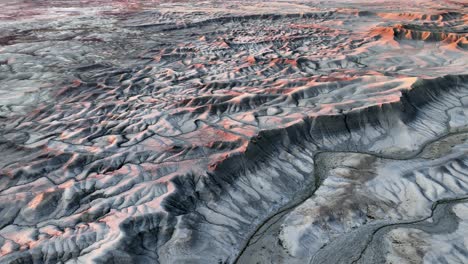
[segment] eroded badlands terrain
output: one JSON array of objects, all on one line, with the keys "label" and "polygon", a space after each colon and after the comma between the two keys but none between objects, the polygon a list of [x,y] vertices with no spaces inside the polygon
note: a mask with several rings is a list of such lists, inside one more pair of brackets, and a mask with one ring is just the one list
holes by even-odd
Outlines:
[{"label": "eroded badlands terrain", "polygon": [[57,0],[35,1],[8,0],[0,2],[0,263],[468,263],[468,7],[466,1],[314,1],[61,1]]}]

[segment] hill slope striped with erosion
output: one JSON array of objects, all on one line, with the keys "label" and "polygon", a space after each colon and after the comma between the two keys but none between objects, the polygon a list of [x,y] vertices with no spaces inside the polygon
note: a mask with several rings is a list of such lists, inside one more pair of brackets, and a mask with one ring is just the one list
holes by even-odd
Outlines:
[{"label": "hill slope striped with erosion", "polygon": [[105,1],[101,0],[45,1],[8,0],[0,3],[0,263],[468,263],[468,202],[468,7],[464,1],[374,1]]}]

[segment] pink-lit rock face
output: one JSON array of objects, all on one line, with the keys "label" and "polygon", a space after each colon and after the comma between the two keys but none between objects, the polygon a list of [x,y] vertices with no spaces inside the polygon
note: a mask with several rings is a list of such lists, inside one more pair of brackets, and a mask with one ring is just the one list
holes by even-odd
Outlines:
[{"label": "pink-lit rock face", "polygon": [[467,263],[468,203],[468,11],[465,1],[234,1],[112,1],[96,0],[46,1],[8,0],[0,2],[0,263],[424,263]]}]

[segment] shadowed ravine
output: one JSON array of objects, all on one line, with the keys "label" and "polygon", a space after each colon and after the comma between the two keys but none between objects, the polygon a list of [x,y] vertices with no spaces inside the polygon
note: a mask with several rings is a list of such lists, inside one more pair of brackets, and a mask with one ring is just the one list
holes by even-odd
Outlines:
[{"label": "shadowed ravine", "polygon": [[[311,198],[317,189],[320,188],[320,184],[323,180],[325,168],[321,168],[321,162],[316,160],[319,155],[328,154],[332,155],[338,152],[317,152],[314,157],[314,174],[313,178],[316,179],[316,185],[306,187],[310,191],[302,193],[303,196],[296,198],[267,219],[258,227],[240,252],[234,263],[245,263],[249,261],[243,258],[243,254],[251,245],[263,240],[267,243],[274,243],[274,241],[269,241],[265,234],[272,235],[279,232],[280,226],[278,225],[283,217],[307,200]],[[467,198],[453,198],[434,202],[431,207],[431,215],[420,220],[416,220],[408,222],[403,222],[383,224],[375,224],[369,231],[367,242],[359,255],[357,260],[351,261],[356,264],[362,257],[367,248],[371,243],[375,234],[380,230],[389,227],[397,227],[407,225],[412,225],[425,221],[434,216],[434,212],[440,204],[447,204],[464,202]],[[440,140],[449,139],[457,136],[466,141],[468,138],[468,134],[464,132],[454,134],[449,134],[429,142],[423,147],[408,157],[402,158],[387,156],[372,155],[379,158],[384,159],[399,161],[415,159],[422,155],[435,144],[445,144]],[[315,259],[316,257],[323,248],[312,256],[309,263],[329,263],[334,261],[329,256],[321,261]],[[443,215],[450,214],[444,206],[443,213],[437,215],[438,219]],[[381,259],[379,260],[364,260],[369,262],[376,263],[385,262]],[[454,225],[449,225],[450,228],[457,228],[457,220],[453,220]],[[348,154],[362,154],[355,152],[348,152]],[[335,254],[333,246],[330,250]],[[365,238],[366,234],[361,236]],[[359,250],[354,253],[358,254]],[[349,259],[351,256],[346,255]],[[383,256],[377,254],[375,256]],[[437,219],[436,223],[440,222]],[[449,233],[456,230],[451,230]]]}]

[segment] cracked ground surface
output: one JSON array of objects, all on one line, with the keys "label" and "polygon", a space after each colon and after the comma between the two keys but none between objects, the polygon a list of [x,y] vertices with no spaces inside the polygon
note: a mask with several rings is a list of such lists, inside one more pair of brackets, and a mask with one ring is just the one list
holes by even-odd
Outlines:
[{"label": "cracked ground surface", "polygon": [[401,5],[401,1],[229,1],[46,1],[6,0],[0,4],[0,263],[468,263],[468,194],[468,13],[465,1],[414,1]]}]

